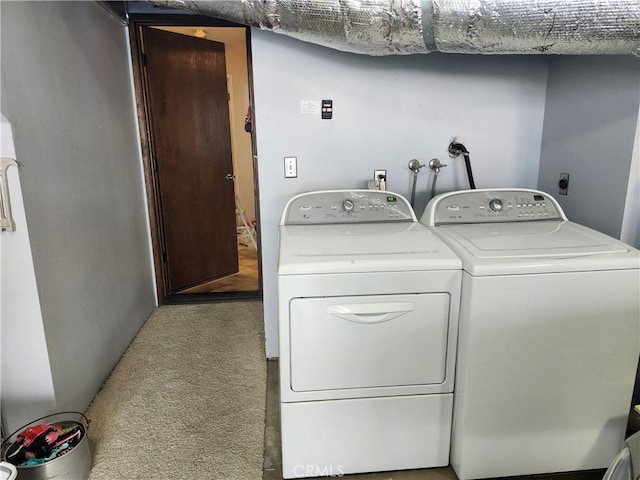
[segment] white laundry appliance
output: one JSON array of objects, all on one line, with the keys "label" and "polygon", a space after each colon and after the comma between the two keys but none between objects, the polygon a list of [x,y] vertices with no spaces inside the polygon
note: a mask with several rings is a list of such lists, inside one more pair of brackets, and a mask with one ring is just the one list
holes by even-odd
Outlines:
[{"label": "white laundry appliance", "polygon": [[448,465],[461,275],[461,261],[436,235],[420,224],[408,202],[399,195],[378,190],[316,191],[294,197],[286,205],[281,219],[278,276],[281,419],[283,473],[285,478],[338,475],[349,473],[435,467]]},{"label": "white laundry appliance", "polygon": [[622,446],[632,396],[640,343],[639,279],[640,257],[637,250],[601,233],[568,221],[558,202],[546,193],[523,189],[467,190],[439,195],[429,203],[421,220],[442,238],[464,261],[451,452],[451,462],[460,480],[606,468]]}]

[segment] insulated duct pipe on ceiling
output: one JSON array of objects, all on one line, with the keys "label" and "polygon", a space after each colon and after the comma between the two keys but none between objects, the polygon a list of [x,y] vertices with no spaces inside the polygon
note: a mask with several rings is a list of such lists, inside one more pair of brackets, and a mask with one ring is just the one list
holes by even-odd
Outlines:
[{"label": "insulated duct pipe on ceiling", "polygon": [[570,54],[574,55],[629,54],[640,56],[640,1],[636,0],[161,0],[147,0],[154,5],[185,9],[241,24],[274,31],[302,40],[344,51],[374,55],[412,54],[433,52],[487,54]]}]

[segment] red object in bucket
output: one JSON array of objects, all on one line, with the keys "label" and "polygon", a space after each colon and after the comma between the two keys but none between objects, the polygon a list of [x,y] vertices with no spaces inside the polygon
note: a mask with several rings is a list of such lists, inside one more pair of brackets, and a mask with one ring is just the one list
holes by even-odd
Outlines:
[{"label": "red object in bucket", "polygon": [[82,431],[75,426],[65,428],[61,423],[53,423],[51,424],[39,424],[26,428],[17,435],[16,441],[7,452],[6,459],[15,465],[21,465],[25,460],[32,459],[47,459],[66,442],[69,447],[75,445],[80,439],[82,435]]}]

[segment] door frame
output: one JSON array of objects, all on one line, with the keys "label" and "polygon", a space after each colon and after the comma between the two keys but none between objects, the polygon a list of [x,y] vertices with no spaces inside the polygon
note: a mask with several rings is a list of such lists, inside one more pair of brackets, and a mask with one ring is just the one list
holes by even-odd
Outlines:
[{"label": "door frame", "polygon": [[249,105],[254,112],[254,96],[250,33],[249,27],[219,19],[200,15],[148,14],[130,14],[129,19],[129,33],[135,101],[139,128],[142,160],[149,219],[152,250],[158,304],[247,298],[262,298],[262,272],[259,203],[255,122],[252,122],[251,142],[252,150],[254,197],[256,220],[256,235],[258,266],[258,292],[224,292],[204,294],[169,294],[168,288],[166,264],[162,257],[165,250],[163,243],[164,235],[164,228],[159,204],[160,194],[157,170],[153,157],[153,140],[148,93],[144,71],[144,60],[142,52],[142,40],[140,32],[142,26],[184,26],[231,27],[244,28],[246,36],[247,62],[249,89]]}]

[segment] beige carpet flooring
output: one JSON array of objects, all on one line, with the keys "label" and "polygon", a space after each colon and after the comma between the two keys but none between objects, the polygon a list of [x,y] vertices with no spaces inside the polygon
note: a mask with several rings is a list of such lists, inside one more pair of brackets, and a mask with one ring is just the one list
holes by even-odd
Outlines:
[{"label": "beige carpet flooring", "polygon": [[165,306],[156,309],[124,355],[86,412],[90,420],[89,438],[93,459],[89,480],[142,479],[199,479],[259,480],[262,476],[264,444],[266,380],[262,306],[259,300],[210,304]]}]

